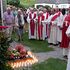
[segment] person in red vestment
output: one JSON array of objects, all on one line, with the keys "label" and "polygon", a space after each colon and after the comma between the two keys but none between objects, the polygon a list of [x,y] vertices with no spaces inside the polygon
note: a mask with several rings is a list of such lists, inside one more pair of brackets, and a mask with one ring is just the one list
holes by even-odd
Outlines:
[{"label": "person in red vestment", "polygon": [[60,47],[63,48],[63,54],[64,58],[67,58],[69,46],[69,42],[70,40],[67,36],[66,33],[66,31],[70,24],[70,9],[69,7],[69,12],[64,21],[62,31],[62,39]]},{"label": "person in red vestment", "polygon": [[28,16],[27,20],[29,24],[29,39],[36,39],[36,12],[35,14],[33,9],[32,7]]},{"label": "person in red vestment", "polygon": [[43,12],[41,11],[39,11],[38,19],[37,30],[37,39],[42,40],[43,40],[43,26],[42,22],[44,19]]},{"label": "person in red vestment", "polygon": [[44,7],[43,12],[44,19],[42,23],[44,27],[43,28],[43,40],[44,40],[48,37],[49,31],[48,33],[49,27],[47,23],[48,22],[44,22],[48,19],[49,15],[49,14],[46,8],[45,9]]},{"label": "person in red vestment", "polygon": [[56,11],[54,9],[54,14],[52,14],[52,16],[50,20],[50,35],[48,39],[48,43],[54,45],[54,46],[58,45],[57,38],[57,32],[58,26],[57,28],[58,19],[60,15],[59,11],[58,10],[57,8]]}]

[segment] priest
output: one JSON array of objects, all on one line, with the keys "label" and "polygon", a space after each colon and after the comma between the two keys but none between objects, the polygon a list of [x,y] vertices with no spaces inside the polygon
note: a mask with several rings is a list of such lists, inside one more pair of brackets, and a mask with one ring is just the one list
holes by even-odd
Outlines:
[{"label": "priest", "polygon": [[43,11],[44,20],[42,21],[43,27],[43,40],[45,40],[48,36],[48,32],[49,28],[48,30],[49,26],[48,27],[47,22],[44,22],[48,19],[49,15],[49,14],[46,8],[44,8]]},{"label": "priest", "polygon": [[67,16],[66,16],[63,24],[62,33],[62,39],[60,47],[63,48],[64,58],[67,58],[68,55],[69,43],[70,40],[68,36],[67,38],[66,31],[68,28],[70,24],[70,9],[69,7],[69,12]]},{"label": "priest", "polygon": [[29,39],[36,39],[36,13],[34,13],[34,9],[32,7],[30,10],[30,14],[29,12],[27,20],[29,24]]},{"label": "priest", "polygon": [[54,9],[56,10],[53,10],[53,14],[54,13],[51,19],[50,24],[50,37],[48,41],[49,41],[49,43],[54,45],[55,47],[58,43],[57,42],[57,27],[58,17],[60,16],[60,12],[59,14],[58,9]]},{"label": "priest", "polygon": [[42,21],[44,20],[43,11],[39,11],[38,17],[37,30],[37,40],[43,40],[43,26]]}]

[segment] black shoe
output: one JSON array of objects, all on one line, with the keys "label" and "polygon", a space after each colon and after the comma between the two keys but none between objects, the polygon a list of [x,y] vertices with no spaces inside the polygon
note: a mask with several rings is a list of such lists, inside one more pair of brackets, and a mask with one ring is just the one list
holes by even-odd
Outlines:
[{"label": "black shoe", "polygon": [[68,56],[66,55],[64,56],[63,57],[63,58],[68,59]]},{"label": "black shoe", "polygon": [[48,43],[50,45],[54,45],[52,43]]},{"label": "black shoe", "polygon": [[58,44],[53,44],[53,46],[58,46]]},{"label": "black shoe", "polygon": [[61,42],[58,42],[58,44],[61,44]]}]

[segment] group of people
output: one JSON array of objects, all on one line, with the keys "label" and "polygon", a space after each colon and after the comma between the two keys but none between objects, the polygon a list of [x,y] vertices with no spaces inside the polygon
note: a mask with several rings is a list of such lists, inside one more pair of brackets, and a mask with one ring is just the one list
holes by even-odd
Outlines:
[{"label": "group of people", "polygon": [[59,44],[60,44],[60,47],[63,48],[63,54],[64,58],[67,58],[67,54],[69,53],[67,53],[69,45],[69,38],[66,34],[66,31],[69,26],[70,18],[70,8],[67,9],[69,10],[67,10],[63,8],[64,9],[59,9],[57,6],[55,9],[51,9],[50,12],[45,8],[41,8],[37,10],[35,10],[32,8],[31,8],[29,13],[28,16],[27,20],[29,24],[29,39],[45,40],[47,40],[49,44],[51,44],[55,46]]},{"label": "group of people", "polygon": [[59,45],[62,49],[63,47],[63,57],[66,58],[68,57],[69,46],[70,36],[69,38],[70,34],[70,7],[67,9],[63,9],[65,8],[61,9],[57,8],[59,7],[53,8],[52,8],[49,10],[45,8],[41,7],[39,9],[33,8],[31,8],[31,7],[27,9],[24,11],[23,9],[19,9],[8,7],[6,11],[5,13],[4,11],[4,15],[3,20],[5,26],[9,26],[6,31],[8,38],[9,36],[9,40],[11,39],[12,31],[15,29],[18,36],[18,40],[24,39],[22,38],[23,34],[23,29],[25,28],[27,33],[28,30],[29,34],[29,39],[43,40],[47,40],[50,45],[55,45],[53,46]]},{"label": "group of people", "polygon": [[[70,35],[70,6],[68,9],[64,9],[63,7],[63,9],[59,9],[57,6],[55,9],[51,9],[49,13],[48,9],[44,8],[41,8],[37,10],[38,9],[34,10],[35,9],[31,8],[29,13],[28,16],[27,20],[29,24],[29,39],[45,40],[47,40],[50,45],[55,45],[53,46],[59,45],[59,47],[63,49],[63,56],[65,59],[69,59],[68,60],[67,70],[69,70],[70,68],[70,58],[69,49]],[[68,55],[69,53],[69,57]]]},{"label": "group of people", "polygon": [[7,7],[6,11],[4,12],[3,19],[3,23],[5,24],[2,24],[9,27],[6,29],[6,33],[9,41],[11,40],[11,36],[13,31],[15,31],[18,37],[19,42],[21,39],[24,39],[22,38],[24,29],[24,25],[25,23],[26,30],[27,32],[27,24],[26,26],[27,22],[26,18],[27,18],[26,10],[20,9],[22,8],[11,7]]}]

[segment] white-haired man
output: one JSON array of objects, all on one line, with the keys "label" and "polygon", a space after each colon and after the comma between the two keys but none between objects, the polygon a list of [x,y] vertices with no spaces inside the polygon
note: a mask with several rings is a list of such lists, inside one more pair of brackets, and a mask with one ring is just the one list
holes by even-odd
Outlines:
[{"label": "white-haired man", "polygon": [[48,26],[47,22],[44,22],[48,19],[49,15],[49,14],[46,8],[45,9],[44,7],[43,12],[44,19],[42,23],[43,25],[43,40],[45,40],[48,36],[48,30],[49,26]]},{"label": "white-haired man", "polygon": [[28,15],[27,20],[29,24],[29,39],[36,39],[36,13],[34,13],[34,9],[32,8],[31,7],[30,12]]},{"label": "white-haired man", "polygon": [[13,31],[14,19],[13,13],[11,12],[11,8],[9,6],[6,11],[5,13],[4,11],[4,17],[3,18],[4,24],[5,26],[9,26],[9,28],[7,28],[6,32],[8,37],[10,38],[8,38],[10,42],[11,38],[12,32]]}]

